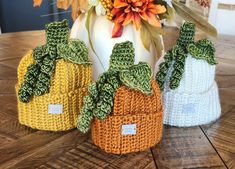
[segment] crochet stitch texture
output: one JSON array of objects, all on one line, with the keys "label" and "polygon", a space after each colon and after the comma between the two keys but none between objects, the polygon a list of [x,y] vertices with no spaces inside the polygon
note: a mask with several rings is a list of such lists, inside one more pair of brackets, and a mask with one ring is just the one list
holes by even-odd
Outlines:
[{"label": "crochet stitch texture", "polygon": [[[145,150],[153,146],[160,141],[162,134],[162,130],[163,126],[162,122],[163,118],[161,100],[160,90],[155,80],[151,80],[152,75],[151,68],[145,63],[141,62],[134,66],[134,49],[131,42],[128,41],[121,43],[115,45],[110,60],[110,66],[107,72],[103,73],[99,78],[97,82],[90,85],[89,89],[89,93],[84,99],[84,104],[78,119],[78,129],[82,132],[87,132],[91,125],[91,134],[93,143],[105,151],[110,153],[119,154],[124,154],[132,152],[136,152]],[[134,126],[132,134],[125,134],[123,127],[128,126]]]},{"label": "crochet stitch texture", "polygon": [[162,97],[164,109],[164,118],[163,123],[174,126],[185,127],[207,124],[214,121],[219,118],[221,111],[217,84],[215,81],[215,71],[216,67],[215,54],[215,50],[211,41],[205,39],[195,42],[193,38],[195,31],[194,24],[185,22],[180,31],[180,36],[175,46],[165,54],[163,61],[159,60],[155,69],[159,68],[159,71],[156,76],[156,80],[161,88],[162,92]]},{"label": "crochet stitch texture", "polygon": [[[152,80],[151,86],[153,91],[153,95],[147,95],[139,91],[130,89],[126,86],[122,86],[117,89],[114,100],[114,104],[112,114],[107,117],[106,119],[102,120],[95,118],[92,124],[91,131],[92,139],[93,143],[105,151],[109,153],[120,154],[126,154],[126,153],[143,151],[155,145],[161,140],[163,124],[162,123],[163,118],[162,107],[161,103],[160,90],[156,82]],[[130,135],[122,135],[122,126],[128,124],[136,124],[136,134]]]},{"label": "crochet stitch texture", "polygon": [[168,51],[164,57],[164,62],[159,65],[159,71],[156,75],[156,79],[159,85],[161,90],[163,90],[166,77],[169,71],[169,69],[173,64],[173,70],[171,74],[170,81],[170,88],[172,89],[176,89],[179,85],[182,78],[182,75],[184,72],[185,61],[188,55],[189,54],[190,54],[196,59],[204,60],[206,61],[211,65],[215,65],[216,63],[214,56],[215,50],[213,45],[212,42],[206,39],[200,40],[197,42],[194,41],[195,30],[195,26],[194,24],[189,22],[185,22],[181,28],[180,31],[180,35],[175,46],[174,45],[172,49]]},{"label": "crochet stitch texture", "polygon": [[113,106],[113,102],[115,95],[117,89],[122,85],[124,85],[131,89],[136,90],[142,92],[146,94],[152,94],[151,86],[151,82],[150,80],[152,75],[150,66],[145,63],[141,62],[134,66],[134,51],[133,44],[129,41],[121,43],[117,44],[114,46],[110,60],[110,66],[109,70],[101,75],[96,83],[94,83],[89,87],[88,92],[89,90],[89,95],[84,98],[84,105],[82,108],[78,121],[78,129],[82,132],[87,132],[93,117],[100,119],[105,119],[112,111]]},{"label": "crochet stitch texture", "polygon": [[21,87],[19,91],[19,97],[22,102],[29,102],[30,98],[34,95],[39,96],[49,92],[49,89],[52,75],[53,75],[55,67],[55,61],[60,57],[57,53],[57,45],[63,43],[68,43],[68,31],[69,33],[68,22],[65,20],[61,22],[54,22],[47,25],[46,26],[46,44],[38,47],[33,50],[34,63],[29,66],[28,69],[27,73],[26,73],[24,82]]},{"label": "crochet stitch texture", "polygon": [[[18,96],[18,105],[19,119],[20,123],[36,129],[55,131],[62,131],[71,129],[76,127],[76,122],[78,114],[82,105],[83,98],[87,93],[88,86],[91,81],[91,63],[88,58],[88,50],[83,41],[72,39],[68,40],[67,32],[68,26],[66,21],[50,23],[47,27],[47,35],[52,36],[52,38],[47,38],[47,44],[36,48],[32,51],[29,51],[22,59],[18,67],[18,82],[16,86],[16,92]],[[22,103],[20,92],[24,86],[27,86],[30,82],[33,91],[44,91],[45,86],[49,91],[38,97],[35,93],[22,98],[28,98]],[[50,77],[46,75],[40,81],[43,86],[37,89],[35,84],[39,84],[39,74],[44,75],[43,70],[45,66],[50,73]],[[46,62],[55,69],[53,71],[44,64],[44,61],[53,57],[56,56],[56,60]],[[61,110],[50,113],[49,109],[51,105],[54,106],[61,106]],[[37,80],[34,81],[27,78],[30,77]],[[40,74],[35,70],[39,70]],[[56,34],[59,30],[58,36]],[[57,37],[64,37],[61,39]],[[50,31],[54,32],[53,35]],[[33,70],[35,67],[38,69]],[[26,95],[28,90],[25,91]]]}]

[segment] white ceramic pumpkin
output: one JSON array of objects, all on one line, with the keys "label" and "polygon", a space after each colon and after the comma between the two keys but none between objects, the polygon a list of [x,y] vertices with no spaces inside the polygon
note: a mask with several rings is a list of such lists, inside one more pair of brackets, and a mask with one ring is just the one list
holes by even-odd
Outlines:
[{"label": "white ceramic pumpkin", "polygon": [[[89,53],[93,66],[92,68],[93,80],[97,80],[98,76],[108,69],[109,65],[109,58],[112,52],[113,46],[117,43],[123,42],[128,40],[132,42],[134,46],[135,50],[135,63],[142,61],[147,62],[152,68],[154,70],[155,63],[160,56],[156,57],[156,51],[151,48],[150,52],[144,48],[140,35],[140,31],[137,31],[134,26],[130,24],[124,27],[124,30],[122,36],[118,38],[112,38],[112,33],[113,23],[106,18],[106,16],[102,16],[92,15],[90,19],[90,32],[91,40],[95,53],[93,51],[89,43],[88,33],[85,27],[86,19],[86,14],[81,14],[76,20],[72,28],[70,38],[78,38],[82,40],[86,43],[89,48]],[[162,43],[163,46],[163,40]]]}]

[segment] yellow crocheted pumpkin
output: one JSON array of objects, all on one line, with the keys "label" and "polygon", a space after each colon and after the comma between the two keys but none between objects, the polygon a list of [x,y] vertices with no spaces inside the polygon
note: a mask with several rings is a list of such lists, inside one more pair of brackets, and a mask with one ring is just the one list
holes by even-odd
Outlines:
[{"label": "yellow crocheted pumpkin", "polygon": [[19,122],[22,124],[36,129],[54,131],[62,131],[75,128],[78,114],[80,110],[83,98],[87,93],[88,86],[91,81],[91,65],[88,59],[88,51],[84,43],[78,40],[68,40],[68,24],[65,20],[61,22],[55,22],[46,26],[47,41],[46,45],[40,46],[29,52],[22,58],[18,67],[18,82],[16,85],[16,92],[18,100],[18,104]]},{"label": "yellow crocheted pumpkin", "polygon": [[[23,103],[18,98],[18,107],[19,119],[20,123],[30,127],[42,130],[59,131],[67,130],[72,129],[76,127],[76,120],[82,104],[83,98],[87,93],[87,88],[91,80],[91,65],[80,65],[65,61],[62,59],[57,61],[56,66],[54,77],[52,79],[51,83],[50,92],[41,96],[33,96],[29,103]],[[33,63],[32,50],[23,57],[18,67],[18,83],[16,86],[16,93],[18,93],[20,85],[23,83],[24,77],[27,71],[28,66]],[[57,112],[52,110],[49,111],[50,106],[56,108],[61,107],[62,104],[62,109]]]}]

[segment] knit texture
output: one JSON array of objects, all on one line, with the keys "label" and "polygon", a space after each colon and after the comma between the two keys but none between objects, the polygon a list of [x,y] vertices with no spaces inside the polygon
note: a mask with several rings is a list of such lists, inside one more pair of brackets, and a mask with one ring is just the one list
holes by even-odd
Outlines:
[{"label": "knit texture", "polygon": [[[180,30],[180,36],[175,46],[169,51],[168,51],[164,57],[164,61],[157,63],[159,66],[159,70],[156,76],[156,79],[162,91],[162,95],[164,106],[164,124],[167,124],[175,126],[183,126],[185,127],[210,123],[220,117],[221,110],[218,93],[218,88],[216,82],[214,81],[215,75],[215,67],[216,63],[215,58],[215,50],[212,43],[208,40],[205,39],[194,42],[192,35],[194,35],[195,30],[191,23],[185,23]],[[190,29],[192,33],[189,32]]]},{"label": "knit texture", "polygon": [[[59,37],[60,34],[67,37],[67,29],[61,27],[68,22],[63,21],[58,23],[49,24],[46,28],[47,38],[47,44],[36,48],[36,49],[28,52],[22,59],[18,67],[18,82],[16,86],[16,92],[18,95],[18,105],[19,119],[20,123],[36,129],[55,131],[59,131],[68,130],[76,127],[76,120],[81,107],[83,98],[87,93],[87,88],[91,81],[91,64],[88,58],[88,49],[86,48],[84,43],[78,40],[64,40],[57,38],[53,40],[47,36],[53,36],[53,34],[49,31],[56,33],[55,29],[59,26],[59,35],[54,34],[55,37]],[[56,56],[56,60],[47,62],[55,69],[50,73],[51,69],[46,69],[50,76],[45,75],[43,66],[45,66],[44,62],[47,58],[51,58],[51,56]],[[62,105],[62,113],[56,114],[51,114],[49,111],[49,105]],[[26,83],[31,85],[33,95],[23,95],[27,97],[22,97],[21,92],[25,90],[28,92]],[[47,92],[39,96],[34,92],[39,91],[44,91],[46,85]],[[40,56],[45,56],[42,63],[39,56]],[[41,87],[38,85],[40,80]],[[36,70],[32,69],[36,67],[38,68]],[[57,43],[59,45],[53,45]],[[25,98],[25,100],[21,99]]]},{"label": "knit texture", "polygon": [[[160,97],[160,90],[154,80],[151,84],[151,78],[152,74],[151,69],[146,63],[141,62],[134,66],[134,50],[131,42],[128,41],[115,45],[110,59],[110,67],[107,72],[106,72],[101,75],[96,83],[91,84],[88,90],[89,94],[84,99],[84,104],[78,119],[78,129],[84,133],[88,131],[93,120],[92,129],[92,139],[95,144],[108,152],[119,154],[145,150],[160,141],[162,130],[162,109]],[[123,124],[129,124],[132,123],[136,123],[138,128],[136,135],[125,136],[121,134],[121,128]]]}]

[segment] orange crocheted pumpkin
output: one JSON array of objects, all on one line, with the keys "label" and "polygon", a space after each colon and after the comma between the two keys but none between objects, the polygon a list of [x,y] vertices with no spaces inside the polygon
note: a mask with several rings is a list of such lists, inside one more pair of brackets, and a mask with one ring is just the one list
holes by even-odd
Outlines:
[{"label": "orange crocheted pumpkin", "polygon": [[88,91],[88,95],[84,97],[84,103],[78,119],[78,129],[84,133],[88,131],[91,125],[92,141],[96,145],[107,152],[117,154],[122,154],[141,151],[147,149],[156,144],[160,141],[162,135],[163,119],[162,110],[160,89],[156,82],[152,78],[152,73],[151,68],[147,63],[141,62],[137,64],[134,64],[134,50],[133,45],[129,40],[115,45],[110,58],[110,65],[109,70],[103,73],[96,82],[90,85]]},{"label": "orange crocheted pumpkin", "polygon": [[[162,131],[163,125],[162,126],[163,115],[162,110],[160,90],[156,82],[152,80],[152,87],[154,94],[152,95],[146,95],[138,91],[133,90],[123,86],[118,89],[115,96],[114,102],[113,113],[107,118],[103,120],[95,119],[92,125],[91,131],[92,133],[92,140],[94,143],[96,145],[107,152],[117,154],[124,154],[126,153],[142,151],[151,147],[158,143],[161,139],[162,135]],[[130,126],[130,128],[122,128],[125,126]]]}]

